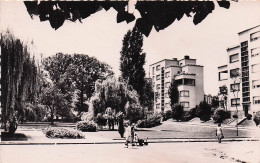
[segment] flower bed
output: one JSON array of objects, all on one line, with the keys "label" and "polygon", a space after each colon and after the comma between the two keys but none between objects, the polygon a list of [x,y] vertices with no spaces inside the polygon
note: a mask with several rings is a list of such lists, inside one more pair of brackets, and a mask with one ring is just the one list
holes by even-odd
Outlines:
[{"label": "flower bed", "polygon": [[148,118],[143,120],[139,120],[137,123],[137,127],[142,128],[149,128],[157,126],[161,124],[161,115],[157,114],[153,115],[149,117]]},{"label": "flower bed", "polygon": [[61,127],[49,127],[43,130],[43,131],[46,137],[51,138],[73,138],[75,139],[80,138],[84,138],[84,136],[81,132],[74,129]]},{"label": "flower bed", "polygon": [[76,126],[77,130],[86,131],[91,132],[95,132],[96,130],[96,123],[93,121],[81,121],[77,123]]}]

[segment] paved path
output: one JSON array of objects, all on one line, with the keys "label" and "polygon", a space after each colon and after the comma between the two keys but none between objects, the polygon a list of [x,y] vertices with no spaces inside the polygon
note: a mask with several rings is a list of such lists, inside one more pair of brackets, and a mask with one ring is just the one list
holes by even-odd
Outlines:
[{"label": "paved path", "polygon": [[215,143],[204,143],[201,142],[197,143],[163,143],[149,144],[148,146],[140,147],[133,147],[125,148],[123,144],[95,145],[29,145],[23,145],[1,146],[1,162],[6,163],[15,163],[19,162],[34,163],[54,163],[58,162],[67,163],[77,162],[100,163],[133,163],[138,162],[151,163],[155,163],[159,162],[164,163],[176,162],[207,163],[212,162],[217,163],[240,162],[245,161],[243,162],[259,163],[260,159],[258,154],[260,153],[260,142],[225,142],[221,144]]}]

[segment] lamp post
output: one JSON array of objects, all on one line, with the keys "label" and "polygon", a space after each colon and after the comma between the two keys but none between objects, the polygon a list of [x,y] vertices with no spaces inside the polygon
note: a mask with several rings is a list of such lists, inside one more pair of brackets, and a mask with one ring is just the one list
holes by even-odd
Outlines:
[{"label": "lamp post", "polygon": [[[233,77],[232,78],[234,82],[234,86],[235,87],[231,88],[232,93],[233,92],[235,99],[236,97],[235,101],[236,99],[236,105],[235,103],[236,107],[236,116],[237,114],[236,121],[236,125],[237,123],[236,127],[237,131],[237,137],[238,135],[238,110],[237,105],[238,107],[238,101],[237,103],[238,99],[238,93],[240,89],[240,83],[241,79],[240,74],[238,71],[237,73],[233,74]],[[235,93],[236,91],[236,95]]]}]

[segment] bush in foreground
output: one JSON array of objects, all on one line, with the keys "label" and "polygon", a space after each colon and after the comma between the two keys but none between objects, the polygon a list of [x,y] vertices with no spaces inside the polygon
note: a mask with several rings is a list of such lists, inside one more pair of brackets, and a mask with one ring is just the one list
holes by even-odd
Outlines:
[{"label": "bush in foreground", "polygon": [[257,126],[260,125],[260,111],[259,111],[255,113],[253,117],[255,117],[253,119],[255,123]]},{"label": "bush in foreground", "polygon": [[157,126],[161,124],[161,115],[159,114],[155,114],[148,117],[148,118],[143,120],[139,120],[137,123],[137,127],[142,128],[149,128]]},{"label": "bush in foreground", "polygon": [[184,121],[188,121],[196,117],[196,108],[193,108],[188,111],[185,111],[182,119]]},{"label": "bush in foreground", "polygon": [[164,114],[164,120],[168,120],[168,119],[172,118],[172,111],[171,110],[167,110]]},{"label": "bush in foreground", "polygon": [[223,122],[226,118],[227,119],[231,117],[231,115],[229,111],[226,111],[222,109],[217,109],[214,111],[213,120],[217,123],[222,123],[222,120]]},{"label": "bush in foreground", "polygon": [[196,114],[200,119],[200,120],[205,122],[206,121],[210,120],[211,114],[211,104],[210,106],[207,102],[203,101],[201,102],[200,102],[199,106],[196,106]]},{"label": "bush in foreground", "polygon": [[184,113],[184,107],[182,105],[176,104],[178,105],[173,105],[172,108],[172,118],[178,120],[176,121],[180,121],[183,117]]},{"label": "bush in foreground", "polygon": [[96,130],[96,123],[93,121],[81,121],[77,123],[76,126],[77,130],[86,131],[91,132],[95,132]]},{"label": "bush in foreground", "polygon": [[80,138],[84,138],[84,136],[81,132],[74,129],[69,128],[57,127],[49,127],[43,130],[43,131],[46,137],[51,138],[75,138],[73,139]]}]

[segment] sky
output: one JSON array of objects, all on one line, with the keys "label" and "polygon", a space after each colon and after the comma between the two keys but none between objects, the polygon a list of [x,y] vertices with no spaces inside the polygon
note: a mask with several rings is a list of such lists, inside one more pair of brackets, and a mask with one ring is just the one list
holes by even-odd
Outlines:
[{"label": "sky", "polygon": [[[146,71],[146,76],[149,77],[149,65],[163,59],[167,59],[176,58],[181,59],[188,54],[190,58],[197,59],[197,64],[204,66],[204,90],[205,94],[217,95],[218,89],[218,75],[217,67],[226,64],[228,60],[226,51],[227,47],[238,44],[238,37],[237,33],[260,24],[260,1],[244,1],[242,2],[231,2],[230,9],[220,8],[216,3],[214,11],[210,14],[199,24],[195,26],[192,19],[185,16],[179,21],[176,21],[166,29],[158,32],[153,29],[149,36],[144,38],[143,50],[146,54],[146,63],[144,67]],[[127,24],[126,22],[116,23],[116,11],[112,9],[107,11],[102,10],[83,20],[82,23],[78,22],[72,22],[67,20],[58,30],[54,30],[47,21],[41,23],[36,15],[32,20],[27,11],[23,2],[0,2],[0,30],[3,31],[9,28],[13,32],[16,37],[29,42],[33,40],[35,48],[34,53],[37,58],[41,52],[45,58],[46,57],[54,55],[59,52],[67,53],[71,54],[76,53],[85,54],[96,57],[97,59],[110,65],[113,69],[116,76],[120,76],[119,64],[120,66],[120,53],[122,46],[122,40],[127,31],[132,29],[135,22]],[[133,13],[138,16],[138,10]]]}]

